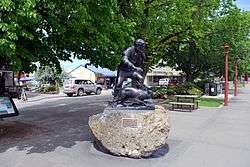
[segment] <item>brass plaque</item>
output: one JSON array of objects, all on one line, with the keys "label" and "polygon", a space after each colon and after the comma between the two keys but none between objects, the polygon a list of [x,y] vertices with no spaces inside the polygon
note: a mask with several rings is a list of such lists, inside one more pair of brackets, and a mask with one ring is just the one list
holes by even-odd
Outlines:
[{"label": "brass plaque", "polygon": [[122,121],[122,125],[123,127],[136,128],[138,127],[138,120],[134,118],[123,118]]}]

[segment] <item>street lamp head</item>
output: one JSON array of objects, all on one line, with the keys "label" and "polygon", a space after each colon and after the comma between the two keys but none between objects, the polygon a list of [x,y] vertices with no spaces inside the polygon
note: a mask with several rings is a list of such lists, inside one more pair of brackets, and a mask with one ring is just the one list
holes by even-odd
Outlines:
[{"label": "street lamp head", "polygon": [[228,53],[229,49],[229,46],[226,42],[224,45],[224,49],[225,53]]}]

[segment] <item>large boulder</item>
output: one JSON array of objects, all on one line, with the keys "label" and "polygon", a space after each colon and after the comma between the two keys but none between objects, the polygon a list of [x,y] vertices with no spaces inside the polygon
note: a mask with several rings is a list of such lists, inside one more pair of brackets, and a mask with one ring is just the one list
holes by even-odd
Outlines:
[{"label": "large boulder", "polygon": [[156,106],[155,110],[136,110],[128,109],[110,108],[106,108],[103,113],[91,116],[89,119],[89,125],[93,134],[95,142],[99,146],[111,153],[120,156],[125,156],[134,158],[149,157],[152,153],[166,144],[170,129],[169,120],[169,115],[167,110],[160,106]]}]

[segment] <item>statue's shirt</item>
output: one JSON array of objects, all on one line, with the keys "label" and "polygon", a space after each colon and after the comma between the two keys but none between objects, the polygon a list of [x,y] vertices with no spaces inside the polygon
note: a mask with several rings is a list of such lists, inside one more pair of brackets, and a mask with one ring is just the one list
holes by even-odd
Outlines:
[{"label": "statue's shirt", "polygon": [[[129,61],[136,67],[143,68],[144,57],[143,53],[138,53],[136,52],[134,47],[132,47],[134,46],[130,47],[124,51],[123,56],[126,56]],[[134,71],[134,70],[131,66],[130,67],[128,63],[122,62],[121,62],[120,66],[120,70],[125,71]]]}]

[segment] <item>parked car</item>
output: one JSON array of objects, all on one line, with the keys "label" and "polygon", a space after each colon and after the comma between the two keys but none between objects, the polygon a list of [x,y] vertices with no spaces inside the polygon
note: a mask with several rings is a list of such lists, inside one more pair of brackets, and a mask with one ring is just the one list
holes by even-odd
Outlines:
[{"label": "parked car", "polygon": [[169,83],[170,79],[168,78],[163,78],[159,80],[159,86],[167,86]]},{"label": "parked car", "polygon": [[98,84],[96,84],[89,80],[83,79],[77,79],[73,78],[75,79],[70,79],[65,81],[64,86],[64,91],[62,91],[70,97],[74,95],[75,93],[78,96],[82,96],[86,93],[88,95],[92,94],[90,93],[95,93],[96,95],[100,95],[102,90],[102,86]]},{"label": "parked car", "polygon": [[178,82],[178,80],[172,79],[171,79],[168,84],[168,86],[175,86],[182,83]]}]

